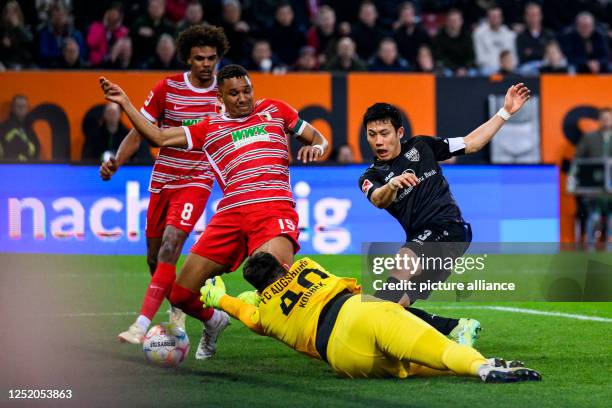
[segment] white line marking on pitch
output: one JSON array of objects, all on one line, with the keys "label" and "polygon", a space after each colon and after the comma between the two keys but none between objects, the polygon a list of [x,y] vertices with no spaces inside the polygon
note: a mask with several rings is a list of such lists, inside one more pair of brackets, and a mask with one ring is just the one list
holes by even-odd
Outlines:
[{"label": "white line marking on pitch", "polygon": [[513,307],[497,306],[440,306],[441,309],[470,309],[491,310],[515,313],[519,313],[555,317],[561,317],[579,320],[596,321],[610,323],[612,323],[612,318],[607,318],[596,316],[592,316],[576,314],[563,313],[559,312],[538,310]]},{"label": "white line marking on pitch", "polygon": [[[596,316],[592,316],[540,310],[513,307],[497,306],[467,306],[459,305],[457,306],[438,306],[439,309],[471,309],[490,310],[515,313],[519,313],[546,316],[555,317],[560,317],[574,319],[578,320],[595,321],[608,323],[612,323],[612,318],[607,318]],[[54,317],[63,317],[67,318],[113,316],[121,316],[136,315],[138,312],[87,312],[83,313],[71,313],[54,315]]]},{"label": "white line marking on pitch", "polygon": [[113,316],[118,316],[137,315],[137,312],[87,312],[83,313],[73,313],[61,314],[51,315],[51,317],[67,318],[80,317],[90,317]]}]

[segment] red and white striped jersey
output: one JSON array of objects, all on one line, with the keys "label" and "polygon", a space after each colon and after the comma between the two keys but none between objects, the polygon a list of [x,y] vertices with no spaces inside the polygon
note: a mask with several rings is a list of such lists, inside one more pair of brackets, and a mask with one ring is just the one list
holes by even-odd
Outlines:
[{"label": "red and white striped jersey", "polygon": [[[216,77],[210,88],[196,88],[189,81],[187,72],[167,77],[157,83],[142,106],[140,111],[150,122],[157,122],[161,128],[184,126],[190,126],[198,123],[206,117],[216,113],[217,101],[217,88]],[[157,156],[150,181],[149,191],[157,193],[166,188],[199,187],[211,191],[214,177],[205,153],[201,151],[189,151],[184,149],[168,147],[161,147]]]},{"label": "red and white striped jersey", "polygon": [[253,113],[244,118],[231,118],[225,115],[212,116],[197,124],[189,127],[184,127],[187,136],[189,149],[203,149],[206,153],[223,191],[224,196],[218,205],[217,212],[247,204],[283,200],[293,202],[289,171],[289,144],[288,135],[301,134],[305,124],[298,116],[297,111],[283,101],[264,99],[256,102]]}]

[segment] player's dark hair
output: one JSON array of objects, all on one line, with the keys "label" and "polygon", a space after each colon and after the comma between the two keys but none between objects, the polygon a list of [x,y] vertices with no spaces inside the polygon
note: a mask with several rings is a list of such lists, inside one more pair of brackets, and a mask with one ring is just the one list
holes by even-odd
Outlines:
[{"label": "player's dark hair", "polygon": [[390,104],[386,103],[376,103],[369,107],[365,113],[363,119],[363,124],[364,128],[367,128],[367,124],[374,121],[389,121],[392,125],[396,131],[402,126],[402,119],[400,111],[394,106]]},{"label": "player's dark hair", "polygon": [[235,64],[227,65],[218,71],[217,76],[217,82],[220,87],[225,80],[233,78],[239,78],[248,77],[248,73],[246,69],[239,65]]},{"label": "player's dark hair", "polygon": [[268,286],[282,276],[286,274],[286,271],[277,259],[272,254],[265,252],[258,252],[250,257],[245,264],[243,271],[243,278],[259,291],[263,291]]},{"label": "player's dark hair", "polygon": [[177,46],[179,59],[186,64],[190,56],[193,47],[208,46],[216,48],[217,54],[219,58],[223,57],[229,49],[229,42],[224,32],[223,28],[210,25],[194,25],[181,32],[178,37]]}]

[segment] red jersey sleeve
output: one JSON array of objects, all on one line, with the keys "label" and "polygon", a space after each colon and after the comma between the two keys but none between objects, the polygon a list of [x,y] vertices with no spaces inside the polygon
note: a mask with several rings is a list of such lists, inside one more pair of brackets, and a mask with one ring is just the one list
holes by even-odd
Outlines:
[{"label": "red jersey sleeve", "polygon": [[306,124],[299,116],[297,110],[285,102],[278,100],[274,100],[273,103],[279,109],[280,115],[284,122],[285,133],[294,134],[300,135],[304,128]]},{"label": "red jersey sleeve", "polygon": [[200,122],[196,124],[189,126],[182,126],[185,132],[187,140],[187,146],[186,150],[204,150],[205,138],[209,130],[209,126],[208,121],[209,120],[205,119]]},{"label": "red jersey sleeve", "polygon": [[166,83],[165,79],[158,82],[155,86],[150,92],[148,96],[140,110],[141,114],[146,117],[149,121],[154,122],[161,122],[162,117],[164,112],[164,108],[166,96]]}]

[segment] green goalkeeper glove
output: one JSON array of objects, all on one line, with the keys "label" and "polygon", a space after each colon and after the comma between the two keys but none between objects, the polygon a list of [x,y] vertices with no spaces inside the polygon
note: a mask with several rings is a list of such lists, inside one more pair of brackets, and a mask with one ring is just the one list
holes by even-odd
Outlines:
[{"label": "green goalkeeper glove", "polygon": [[261,301],[261,299],[257,292],[258,291],[245,291],[238,295],[237,298],[241,300],[245,303],[258,307]]},{"label": "green goalkeeper glove", "polygon": [[212,282],[208,282],[200,289],[201,295],[202,295],[200,299],[205,306],[210,307],[219,308],[220,304],[220,298],[226,294],[225,289],[217,286],[213,286]]}]

